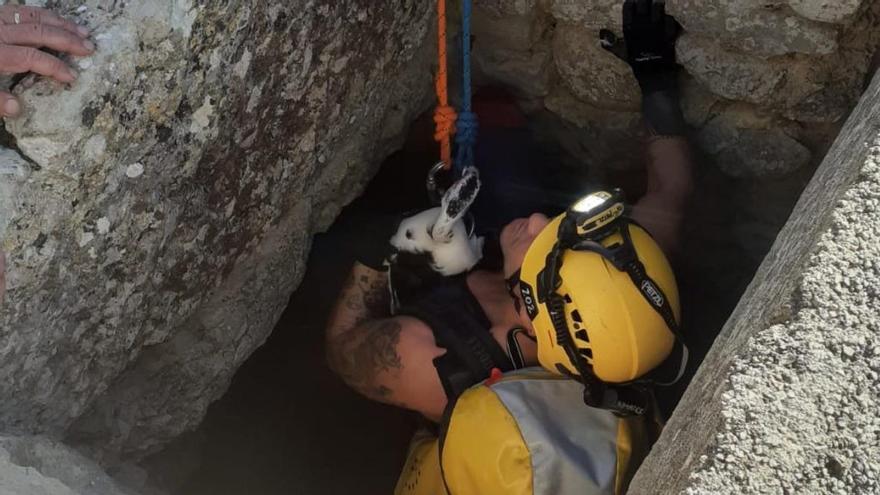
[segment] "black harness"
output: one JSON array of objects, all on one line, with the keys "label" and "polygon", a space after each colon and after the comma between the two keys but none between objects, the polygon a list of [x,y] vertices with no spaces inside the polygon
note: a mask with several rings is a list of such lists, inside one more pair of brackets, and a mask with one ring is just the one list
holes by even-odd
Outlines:
[{"label": "black harness", "polygon": [[397,298],[403,299],[394,314],[414,317],[424,322],[431,328],[438,346],[447,350],[445,354],[434,359],[434,364],[448,398],[452,401],[473,385],[489,378],[494,368],[506,373],[516,368],[507,353],[497,342],[489,331],[491,324],[478,302],[467,286],[465,274],[452,277],[434,279],[431,285],[402,296],[398,291]]}]

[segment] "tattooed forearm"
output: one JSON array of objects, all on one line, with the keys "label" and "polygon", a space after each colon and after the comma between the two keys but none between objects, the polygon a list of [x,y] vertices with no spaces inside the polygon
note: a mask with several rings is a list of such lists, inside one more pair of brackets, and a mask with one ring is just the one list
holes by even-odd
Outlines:
[{"label": "tattooed forearm", "polygon": [[397,350],[401,331],[401,323],[393,318],[369,320],[345,332],[328,338],[328,360],[331,368],[350,386],[360,393],[372,399],[384,402],[391,402],[391,390],[382,384],[383,375],[397,376],[401,369],[401,360]]},{"label": "tattooed forearm", "polygon": [[327,356],[329,365],[348,385],[369,398],[388,403],[394,403],[391,390],[381,382],[381,376],[395,375],[400,371],[401,363],[397,351],[401,327],[399,321],[389,318],[389,299],[386,275],[356,263],[341,291],[327,326]]},{"label": "tattooed forearm", "polygon": [[355,264],[341,291],[328,323],[328,337],[346,331],[368,319],[384,317],[388,316],[389,299],[386,275],[359,264]]}]

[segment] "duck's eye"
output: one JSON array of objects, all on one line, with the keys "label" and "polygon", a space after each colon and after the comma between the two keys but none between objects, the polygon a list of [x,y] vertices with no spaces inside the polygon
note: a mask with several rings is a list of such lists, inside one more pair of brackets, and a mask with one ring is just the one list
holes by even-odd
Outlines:
[{"label": "duck's eye", "polygon": [[414,237],[412,230],[409,229],[405,231],[405,236],[407,239],[412,240]]}]

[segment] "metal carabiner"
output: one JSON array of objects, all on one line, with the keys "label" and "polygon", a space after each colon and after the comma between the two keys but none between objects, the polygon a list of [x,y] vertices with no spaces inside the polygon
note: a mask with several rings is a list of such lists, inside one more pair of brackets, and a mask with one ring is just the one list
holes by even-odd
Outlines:
[{"label": "metal carabiner", "polygon": [[436,178],[440,172],[446,170],[446,165],[444,161],[440,161],[431,168],[426,179],[426,187],[429,198],[432,204],[439,205],[441,202],[442,197],[445,193],[445,189],[441,190]]}]

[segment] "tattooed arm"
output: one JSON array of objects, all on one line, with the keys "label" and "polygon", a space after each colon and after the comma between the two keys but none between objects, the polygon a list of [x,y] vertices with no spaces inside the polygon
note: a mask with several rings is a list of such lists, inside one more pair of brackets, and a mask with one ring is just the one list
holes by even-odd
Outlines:
[{"label": "tattooed arm", "polygon": [[355,263],[332,312],[327,328],[327,355],[329,366],[353,389],[371,399],[418,411],[433,419],[439,418],[446,403],[446,398],[433,365],[433,359],[444,353],[443,349],[437,348],[430,328],[418,320],[406,317],[390,317],[388,311],[388,295],[386,274],[374,270],[359,263]]},{"label": "tattooed arm", "polygon": [[366,320],[390,316],[389,311],[389,297],[387,279],[387,274],[373,269],[359,262],[355,262],[341,291],[336,304],[330,316],[327,329],[329,337],[351,329]]}]

